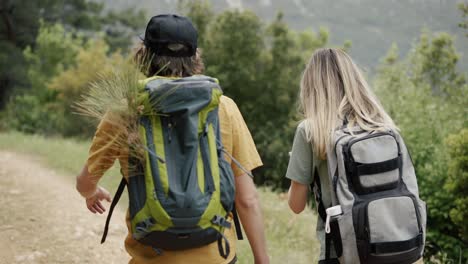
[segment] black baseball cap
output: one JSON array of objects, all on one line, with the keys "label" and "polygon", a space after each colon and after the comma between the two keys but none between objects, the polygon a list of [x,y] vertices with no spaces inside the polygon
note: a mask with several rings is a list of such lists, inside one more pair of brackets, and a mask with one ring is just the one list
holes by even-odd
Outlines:
[{"label": "black baseball cap", "polygon": [[174,14],[163,14],[161,15],[153,16],[148,23],[145,32],[144,38],[142,39],[145,46],[151,50],[155,55],[177,57],[190,57],[196,54],[197,47],[197,39],[198,35],[197,31],[190,20],[188,18]]}]

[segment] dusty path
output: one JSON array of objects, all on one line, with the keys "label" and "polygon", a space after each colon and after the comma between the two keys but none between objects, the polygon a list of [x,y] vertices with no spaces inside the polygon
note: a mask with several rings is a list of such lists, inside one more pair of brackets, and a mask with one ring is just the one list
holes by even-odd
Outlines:
[{"label": "dusty path", "polygon": [[34,158],[9,152],[0,151],[0,264],[25,263],[128,263],[128,257],[124,249],[123,242],[126,232],[126,228],[124,224],[124,213],[120,210],[115,210],[107,241],[104,245],[100,245],[100,238],[105,220],[105,215],[95,215],[87,211],[83,200],[76,192],[71,177],[64,177],[43,166]]}]

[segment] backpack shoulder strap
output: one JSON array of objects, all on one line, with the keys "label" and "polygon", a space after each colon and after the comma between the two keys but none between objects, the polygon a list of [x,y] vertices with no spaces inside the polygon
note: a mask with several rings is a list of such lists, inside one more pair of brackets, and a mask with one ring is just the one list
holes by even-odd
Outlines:
[{"label": "backpack shoulder strap", "polygon": [[[330,221],[330,233],[325,233],[325,259],[319,261],[319,264],[339,264],[338,256],[339,258],[342,254],[342,247],[341,236],[339,226],[337,221]],[[317,209],[319,216],[325,224],[327,218],[326,209],[322,199],[322,193],[321,188],[320,177],[316,166],[314,169],[314,173],[313,181],[311,185],[311,190],[313,190],[316,202]],[[331,248],[332,242],[334,247],[335,251],[337,257],[331,259]]]},{"label": "backpack shoulder strap", "polygon": [[218,149],[227,155],[235,164],[235,165],[249,176],[252,178],[254,178],[251,172],[244,168],[239,161],[232,156],[224,147],[222,144],[222,142],[218,139],[217,141]]},{"label": "backpack shoulder strap", "polygon": [[122,179],[120,183],[112,201],[106,221],[104,230],[101,241],[101,244],[105,242],[107,235],[111,217],[112,217],[113,212],[116,205],[120,199],[121,196],[127,184],[126,180],[122,176]]},{"label": "backpack shoulder strap", "polygon": [[235,227],[238,240],[243,240],[243,236],[241,227],[239,219],[236,208],[235,204],[234,204],[232,212],[233,214],[233,219]]}]

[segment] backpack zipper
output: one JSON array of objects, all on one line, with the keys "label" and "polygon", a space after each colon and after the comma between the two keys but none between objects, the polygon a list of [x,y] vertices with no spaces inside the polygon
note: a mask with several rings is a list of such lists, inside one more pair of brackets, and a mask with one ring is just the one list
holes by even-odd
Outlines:
[{"label": "backpack zipper", "polygon": [[[337,162],[337,167],[333,175],[332,182],[335,193],[336,196],[337,191],[338,173],[338,164]],[[340,136],[336,141],[333,150],[335,152],[335,156],[337,156],[336,149],[336,148],[339,142],[340,141],[345,137],[349,135],[347,134]]]}]

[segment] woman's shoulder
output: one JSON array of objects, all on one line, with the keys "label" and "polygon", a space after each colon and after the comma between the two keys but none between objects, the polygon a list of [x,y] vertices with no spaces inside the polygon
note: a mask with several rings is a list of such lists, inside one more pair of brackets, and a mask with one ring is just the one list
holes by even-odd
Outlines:
[{"label": "woman's shoulder", "polygon": [[308,121],[304,119],[300,121],[297,127],[298,130],[305,130],[306,128],[307,122]]},{"label": "woman's shoulder", "polygon": [[308,124],[307,120],[303,119],[305,120],[300,121],[298,125],[297,126],[296,130],[296,134],[299,134],[305,138],[306,138],[306,132],[307,124]]}]

